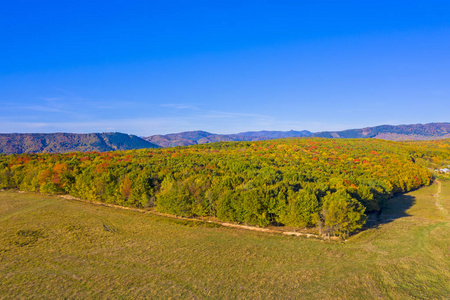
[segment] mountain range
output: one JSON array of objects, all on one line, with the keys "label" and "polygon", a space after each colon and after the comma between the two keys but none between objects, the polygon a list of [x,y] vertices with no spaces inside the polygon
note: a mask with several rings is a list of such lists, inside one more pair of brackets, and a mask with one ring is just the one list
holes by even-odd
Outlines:
[{"label": "mountain range", "polygon": [[439,139],[450,138],[450,123],[431,123],[427,124],[397,125],[384,125],[373,127],[369,127],[361,129],[353,129],[341,131],[331,131],[316,133],[312,135],[316,137],[337,138],[372,138],[397,141],[406,140],[422,140]]},{"label": "mountain range", "polygon": [[185,132],[163,135],[155,135],[143,138],[146,140],[162,147],[186,146],[190,145],[224,141],[252,141],[293,137],[315,137],[338,138],[374,138],[397,141],[404,140],[424,140],[450,138],[450,123],[430,123],[428,124],[396,125],[384,125],[359,129],[353,129],[341,131],[327,131],[314,133],[306,130],[302,131],[257,131],[245,132],[234,134],[215,134],[203,131],[195,131]]},{"label": "mountain range", "polygon": [[79,151],[83,152],[96,151],[101,152],[119,150],[126,150],[148,148],[186,146],[197,144],[228,141],[254,141],[293,137],[314,137],[337,138],[373,138],[398,141],[405,140],[426,140],[450,138],[450,123],[431,123],[427,124],[397,125],[384,125],[359,129],[354,129],[339,131],[327,131],[314,133],[306,130],[300,131],[253,131],[234,134],[216,134],[203,131],[193,131],[161,135],[155,135],[141,138],[134,135],[119,133],[92,133],[86,134],[64,133],[52,133],[48,134],[38,133],[22,133],[0,134],[0,153],[8,154],[17,153],[59,153]]}]

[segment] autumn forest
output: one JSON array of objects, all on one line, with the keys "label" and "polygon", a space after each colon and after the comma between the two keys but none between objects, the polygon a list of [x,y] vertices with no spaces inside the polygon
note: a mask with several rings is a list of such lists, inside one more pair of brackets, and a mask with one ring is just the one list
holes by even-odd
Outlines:
[{"label": "autumn forest", "polygon": [[220,220],[259,226],[272,225],[298,227],[318,227],[321,232],[345,238],[364,225],[368,213],[380,211],[384,202],[395,194],[407,192],[430,184],[432,180],[432,170],[449,164],[450,154],[450,140],[419,142],[396,142],[368,139],[354,139],[292,138],[253,142],[223,142],[185,147],[131,150],[127,151],[54,154],[24,154],[0,155],[0,188],[52,194],[68,194],[84,199],[132,207],[152,209],[177,216],[214,217]]}]

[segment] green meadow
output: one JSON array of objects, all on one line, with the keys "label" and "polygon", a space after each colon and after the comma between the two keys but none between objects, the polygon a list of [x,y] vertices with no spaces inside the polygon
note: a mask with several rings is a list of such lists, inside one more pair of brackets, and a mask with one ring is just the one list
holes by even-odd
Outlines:
[{"label": "green meadow", "polygon": [[6,192],[0,192],[0,298],[67,298],[76,299],[109,298],[262,299],[266,298],[323,299],[450,299],[450,182],[441,180],[441,189],[438,195],[438,183],[391,199],[386,202],[380,215],[371,216],[367,227],[344,243],[278,235],[224,227],[213,224],[186,221],[59,198],[55,196]]}]

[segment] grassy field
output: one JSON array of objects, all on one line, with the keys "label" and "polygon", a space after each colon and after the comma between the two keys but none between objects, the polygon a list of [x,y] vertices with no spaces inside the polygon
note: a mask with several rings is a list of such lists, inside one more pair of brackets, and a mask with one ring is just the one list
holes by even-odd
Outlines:
[{"label": "grassy field", "polygon": [[[137,212],[117,209],[62,199],[58,197],[0,192],[0,298],[195,298],[199,299],[242,298],[365,299],[409,299],[413,298],[450,299],[450,218],[436,207],[438,184],[430,186],[390,200],[377,220],[379,224],[354,236],[346,244],[248,231],[166,218]],[[450,211],[450,182],[442,181],[439,203]]]}]

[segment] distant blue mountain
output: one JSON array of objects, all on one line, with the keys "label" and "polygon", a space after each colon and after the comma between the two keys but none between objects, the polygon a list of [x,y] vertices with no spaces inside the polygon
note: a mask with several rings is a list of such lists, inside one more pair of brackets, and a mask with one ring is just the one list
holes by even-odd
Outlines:
[{"label": "distant blue mountain", "polygon": [[312,135],[312,133],[308,131],[292,131],[260,131],[244,132],[236,134],[215,134],[203,131],[193,131],[162,135],[156,135],[143,138],[146,140],[162,147],[188,146],[189,145],[217,142],[230,141],[254,141],[272,139],[292,137],[307,137]]}]

